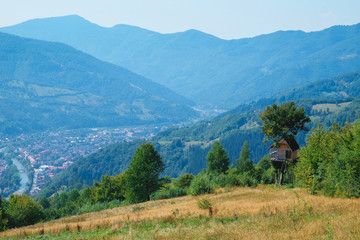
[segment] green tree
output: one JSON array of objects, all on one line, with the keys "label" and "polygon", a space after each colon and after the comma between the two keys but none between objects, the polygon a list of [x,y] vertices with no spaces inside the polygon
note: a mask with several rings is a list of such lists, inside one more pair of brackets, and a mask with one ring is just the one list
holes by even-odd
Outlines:
[{"label": "green tree", "polygon": [[142,202],[150,200],[150,195],[154,192],[159,189],[159,175],[164,169],[164,164],[161,157],[154,147],[151,143],[143,143],[136,151],[132,159],[129,167],[126,173],[126,197],[130,202],[135,203]]},{"label": "green tree", "polygon": [[75,202],[79,199],[80,195],[79,191],[78,189],[74,189],[70,191],[69,194],[68,201],[73,202]]},{"label": "green tree", "polygon": [[44,218],[44,211],[41,205],[33,200],[30,196],[24,194],[20,195],[15,194],[11,194],[9,200],[7,207],[5,212],[7,216],[9,221],[8,223],[10,228],[24,226],[34,224],[38,222]]},{"label": "green tree", "polygon": [[312,130],[307,140],[307,146],[302,148],[299,154],[299,160],[295,169],[295,173],[296,179],[297,184],[303,186],[310,188],[311,193],[315,193],[319,189],[323,188],[322,184],[326,174],[328,167],[334,162],[334,158],[336,155],[338,153],[341,141],[341,131],[338,130],[326,131],[320,123],[317,128]]},{"label": "green tree", "polygon": [[190,186],[192,181],[193,181],[194,177],[194,176],[195,175],[186,173],[184,174],[178,178],[176,182],[175,181],[175,186],[181,188],[186,188]]},{"label": "green tree", "polygon": [[125,183],[124,179],[125,173],[114,176],[112,176],[106,175],[102,176],[101,181],[95,189],[95,201],[98,202],[108,202],[114,200],[114,199],[123,200],[125,199]]},{"label": "green tree", "polygon": [[8,220],[4,212],[4,211],[6,200],[4,199],[0,196],[0,231],[2,231],[6,229],[7,227]]},{"label": "green tree", "polygon": [[211,150],[206,157],[208,161],[207,164],[210,172],[217,173],[217,174],[224,173],[228,170],[229,163],[229,159],[228,155],[226,151],[221,144],[220,141],[215,141],[215,142],[212,148],[212,152]]},{"label": "green tree", "polygon": [[267,106],[267,108],[259,115],[261,119],[262,125],[261,127],[262,131],[265,135],[265,141],[271,140],[276,143],[282,138],[287,139],[290,135],[295,136],[297,135],[298,131],[302,130],[309,131],[305,125],[305,124],[311,122],[310,118],[306,114],[304,108],[296,108],[294,100],[280,105],[274,104],[271,106]]},{"label": "green tree", "polygon": [[236,160],[236,163],[238,172],[244,174],[244,173],[248,173],[252,174],[254,172],[254,168],[253,161],[250,160],[250,153],[251,151],[248,145],[248,143],[246,140],[245,143],[244,143],[241,151],[240,158]]},{"label": "green tree", "polygon": [[269,158],[269,155],[265,155],[257,164],[257,167],[265,171],[266,171],[272,167],[271,162]]},{"label": "green tree", "polygon": [[40,198],[39,203],[44,209],[46,209],[50,207],[51,206],[50,203],[49,199],[44,196]]},{"label": "green tree", "polygon": [[336,146],[338,146],[338,151],[334,152],[336,153],[333,160],[329,164],[326,170],[323,183],[324,193],[327,195],[339,197],[360,197],[360,120],[358,120],[356,124],[348,124],[338,133],[342,136],[336,139]]}]

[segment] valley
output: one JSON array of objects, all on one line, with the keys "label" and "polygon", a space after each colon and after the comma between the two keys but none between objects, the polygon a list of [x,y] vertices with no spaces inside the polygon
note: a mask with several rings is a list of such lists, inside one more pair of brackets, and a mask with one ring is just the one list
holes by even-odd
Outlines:
[{"label": "valley", "polygon": [[[95,18],[78,16],[76,10],[72,15],[45,15],[7,26],[0,25],[0,239],[360,239],[360,117],[360,23],[332,25],[312,31],[286,27],[240,39],[223,39],[204,31],[188,28],[177,31],[159,31],[131,24],[97,25]],[[257,17],[256,21],[267,22],[266,18]],[[138,20],[145,14],[135,14]],[[165,17],[165,11],[156,17]]]},{"label": "valley", "polygon": [[[17,137],[3,138],[1,146],[6,150],[9,155],[13,156],[13,161],[16,166],[21,169],[20,173],[21,181],[21,188],[15,193],[28,193],[33,197],[45,186],[50,183],[53,178],[60,172],[66,169],[80,158],[85,157],[108,145],[116,142],[131,141],[135,139],[148,139],[154,136],[158,132],[168,127],[164,125],[159,126],[145,126],[110,128],[102,128],[71,130],[48,132],[43,132],[35,134],[23,134]],[[6,192],[6,188],[0,190]],[[23,164],[27,166],[26,170]]]}]

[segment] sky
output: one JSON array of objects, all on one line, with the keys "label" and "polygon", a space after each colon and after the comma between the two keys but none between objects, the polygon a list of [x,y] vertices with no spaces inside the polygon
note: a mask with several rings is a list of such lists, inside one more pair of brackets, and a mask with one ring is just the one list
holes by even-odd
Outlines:
[{"label": "sky", "polygon": [[30,0],[0,0],[0,27],[13,25],[30,19],[70,15],[77,14],[92,22],[105,27],[110,27],[117,24],[127,24],[137,26],[162,33],[170,33],[184,31],[190,29],[196,29],[224,39],[235,39],[255,36],[282,30],[289,30],[318,31],[334,25],[349,25],[360,23],[360,0]]}]

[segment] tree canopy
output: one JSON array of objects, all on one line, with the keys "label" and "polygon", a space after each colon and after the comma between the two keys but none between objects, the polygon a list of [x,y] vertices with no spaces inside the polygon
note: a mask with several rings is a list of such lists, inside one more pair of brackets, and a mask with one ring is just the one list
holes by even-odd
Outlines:
[{"label": "tree canopy", "polygon": [[226,151],[221,144],[220,141],[215,141],[211,151],[208,153],[207,158],[208,162],[207,163],[208,167],[211,172],[220,173],[225,173],[228,169],[229,163],[229,159],[228,155]]},{"label": "tree canopy", "polygon": [[356,124],[351,124],[347,123],[342,129],[335,125],[327,132],[320,124],[317,129],[313,129],[307,140],[307,146],[302,149],[299,155],[299,162],[296,167],[295,172],[298,185],[308,187],[311,193],[316,193],[317,190],[322,190],[325,195],[339,197],[360,197],[360,120],[357,120]]},{"label": "tree canopy", "polygon": [[134,203],[143,202],[149,200],[151,193],[155,192],[159,187],[159,175],[164,169],[164,164],[161,157],[154,147],[151,143],[143,143],[136,151],[132,159],[129,167],[127,171],[125,176],[126,182],[126,197],[130,202]]},{"label": "tree canopy", "polygon": [[277,142],[282,138],[287,139],[291,136],[297,135],[298,131],[303,130],[307,131],[309,130],[305,125],[311,121],[309,117],[306,114],[304,108],[296,108],[294,100],[290,102],[284,103],[279,106],[277,104],[273,104],[269,106],[259,115],[261,119],[262,125],[262,131],[265,135],[265,141],[271,140]]},{"label": "tree canopy", "polygon": [[248,143],[246,140],[245,143],[243,145],[240,156],[236,161],[237,169],[239,173],[253,172],[254,170],[253,160],[252,162],[250,159],[250,153],[251,151],[248,145]]}]

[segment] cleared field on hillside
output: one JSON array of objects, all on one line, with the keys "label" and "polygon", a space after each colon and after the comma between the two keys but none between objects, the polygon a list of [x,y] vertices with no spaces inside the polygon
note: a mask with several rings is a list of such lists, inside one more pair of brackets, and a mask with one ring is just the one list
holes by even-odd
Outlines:
[{"label": "cleared field on hillside", "polygon": [[312,111],[313,110],[328,112],[333,113],[337,113],[343,108],[349,105],[352,102],[343,102],[345,103],[333,104],[317,104],[312,107]]},{"label": "cleared field on hillside", "polygon": [[[6,231],[0,234],[0,238],[11,239],[17,238],[38,239],[360,239],[360,199],[340,199],[309,195],[305,189],[284,189],[271,186],[260,186],[256,188],[219,189],[216,193],[194,197],[190,196],[158,201],[154,201],[68,218],[61,219],[46,223]],[[206,197],[214,206],[212,219],[210,218],[208,210],[199,209],[197,202]]]}]

